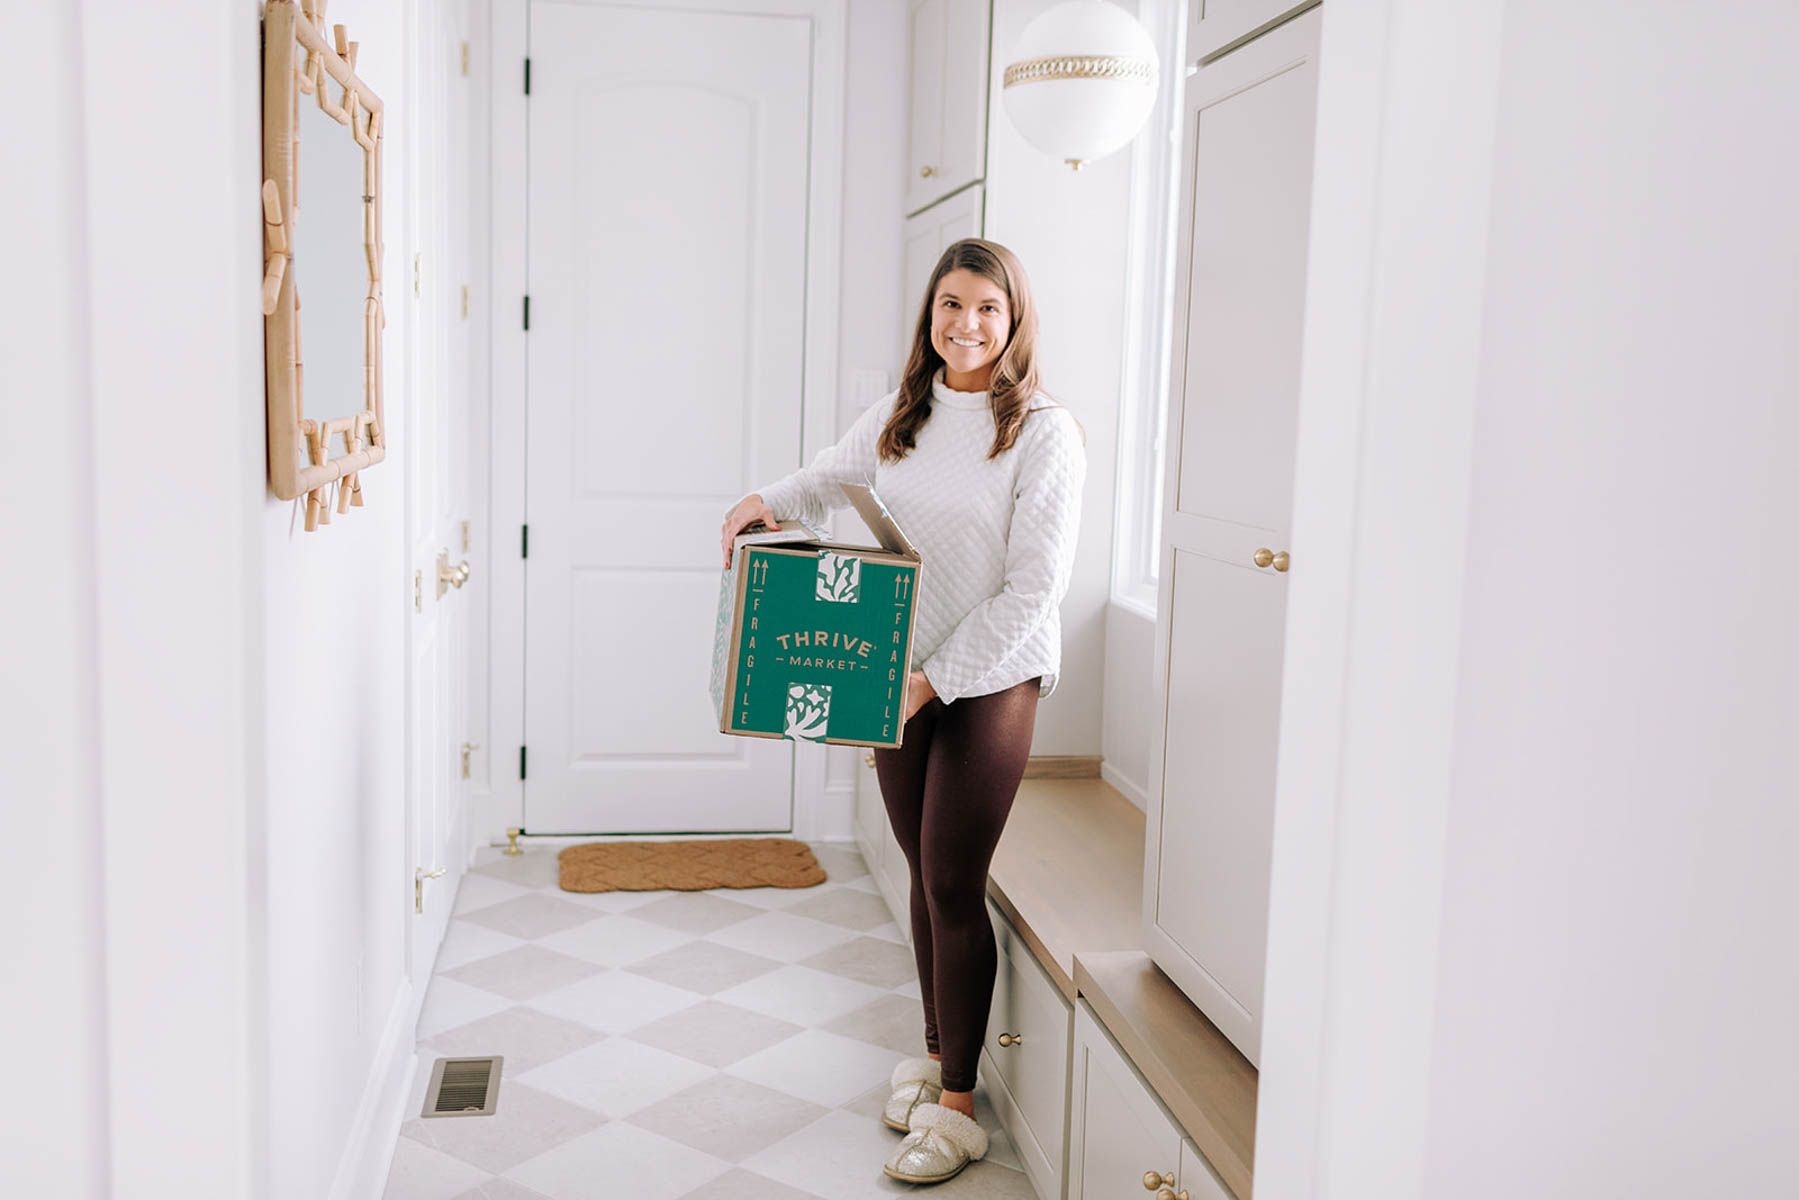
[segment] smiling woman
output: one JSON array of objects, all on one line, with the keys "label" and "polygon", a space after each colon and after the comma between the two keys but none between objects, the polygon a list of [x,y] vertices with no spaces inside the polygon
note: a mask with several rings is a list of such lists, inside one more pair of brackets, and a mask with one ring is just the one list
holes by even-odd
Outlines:
[{"label": "smiling woman", "polygon": [[872,484],[930,566],[921,576],[902,744],[873,754],[888,817],[909,869],[911,923],[931,1060],[904,1060],[895,1069],[893,1106],[906,1113],[911,1130],[884,1167],[889,1176],[915,1183],[945,1180],[985,1153],[987,1135],[973,1120],[975,1069],[995,985],[997,952],[984,901],[987,871],[1028,759],[1038,703],[1056,688],[1060,667],[1060,605],[1072,572],[1086,466],[1080,424],[1038,386],[1035,358],[1037,314],[1023,267],[1008,248],[971,237],[948,246],[934,268],[917,311],[911,350],[900,388],[864,412],[845,435],[808,465],[739,502],[725,522],[725,542],[753,520],[824,523],[830,511],[848,506],[845,485]]}]

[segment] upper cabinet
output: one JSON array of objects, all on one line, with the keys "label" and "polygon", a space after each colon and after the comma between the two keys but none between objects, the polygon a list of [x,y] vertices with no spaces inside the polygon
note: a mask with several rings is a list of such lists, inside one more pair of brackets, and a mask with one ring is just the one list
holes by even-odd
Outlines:
[{"label": "upper cabinet", "polygon": [[910,0],[910,59],[911,65],[906,212],[913,213],[983,176],[985,159],[991,0]]},{"label": "upper cabinet", "polygon": [[1189,61],[1200,61],[1277,24],[1294,14],[1314,6],[1320,0],[1190,0],[1190,22],[1187,57]]},{"label": "upper cabinet", "polygon": [[943,251],[955,242],[964,238],[983,236],[983,186],[975,186],[928,210],[908,218],[904,227],[904,292],[902,298],[901,362],[910,349],[915,323],[924,300],[925,287]]}]

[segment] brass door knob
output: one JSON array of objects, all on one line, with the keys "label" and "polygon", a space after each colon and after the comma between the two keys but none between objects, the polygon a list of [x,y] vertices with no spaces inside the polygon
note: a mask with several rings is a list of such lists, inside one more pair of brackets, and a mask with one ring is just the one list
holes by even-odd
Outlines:
[{"label": "brass door knob", "polygon": [[876,760],[871,750],[865,754],[864,762],[870,768],[876,767]]},{"label": "brass door knob", "polygon": [[1288,553],[1284,551],[1274,555],[1272,562],[1273,568],[1278,572],[1285,572],[1289,569],[1290,563],[1290,557]]},{"label": "brass door knob", "polygon": [[936,171],[934,167],[927,165],[921,168],[921,177],[926,178],[935,177]]},{"label": "brass door knob", "polygon": [[1189,1192],[1185,1189],[1178,1193],[1173,1192],[1171,1188],[1164,1187],[1156,1192],[1156,1200],[1190,1200]]},{"label": "brass door knob", "polygon": [[1009,1047],[1022,1044],[1022,1035],[1003,1032],[997,1038],[998,1044],[1002,1047]]},{"label": "brass door knob", "polygon": [[467,559],[452,567],[449,563],[447,551],[440,551],[436,564],[437,570],[436,597],[441,598],[448,587],[454,586],[459,589],[469,578],[470,570]]},{"label": "brass door knob", "polygon": [[1275,556],[1273,551],[1267,548],[1260,548],[1254,552],[1253,561],[1258,567],[1265,568],[1269,567],[1274,561]]},{"label": "brass door knob", "polygon": [[1166,1187],[1171,1188],[1175,1182],[1174,1174],[1163,1175],[1154,1171],[1147,1171],[1143,1177],[1143,1185],[1146,1190],[1154,1192],[1159,1188]]}]

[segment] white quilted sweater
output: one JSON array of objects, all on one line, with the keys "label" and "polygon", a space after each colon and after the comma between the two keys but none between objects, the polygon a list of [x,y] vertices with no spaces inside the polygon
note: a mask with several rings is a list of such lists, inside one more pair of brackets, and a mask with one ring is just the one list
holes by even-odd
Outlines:
[{"label": "white quilted sweater", "polygon": [[833,446],[760,493],[779,521],[795,518],[823,527],[828,513],[850,506],[838,483],[869,482],[921,555],[922,567],[912,660],[945,703],[999,691],[1041,674],[1040,697],[1053,692],[1059,675],[1061,642],[1058,606],[1068,588],[1072,572],[1086,466],[1082,436],[1068,411],[1039,394],[1014,446],[994,460],[986,458],[995,431],[987,392],[958,392],[945,386],[941,367],[934,381],[932,413],[918,432],[917,445],[898,463],[878,462],[877,440],[898,398],[897,390],[870,407]]}]

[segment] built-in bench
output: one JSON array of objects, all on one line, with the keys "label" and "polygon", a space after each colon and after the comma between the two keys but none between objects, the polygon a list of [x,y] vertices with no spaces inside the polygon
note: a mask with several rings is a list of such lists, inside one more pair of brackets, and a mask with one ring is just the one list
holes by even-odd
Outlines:
[{"label": "built-in bench", "polygon": [[1144,814],[1101,779],[1033,777],[1024,780],[992,863],[988,888],[1001,959],[982,1062],[990,1093],[1043,1200],[1083,1200],[1159,1174],[1170,1195],[1248,1199],[1251,1189],[1257,1072],[1142,950],[1141,921]]}]

